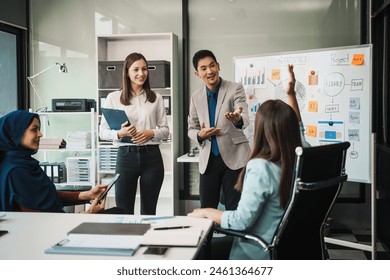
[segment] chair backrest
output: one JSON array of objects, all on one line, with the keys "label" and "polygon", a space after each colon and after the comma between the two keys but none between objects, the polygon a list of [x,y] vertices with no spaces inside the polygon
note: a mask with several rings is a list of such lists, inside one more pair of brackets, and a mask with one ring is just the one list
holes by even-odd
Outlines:
[{"label": "chair backrest", "polygon": [[272,259],[325,259],[325,253],[323,233],[324,225],[329,214],[332,208],[343,183],[347,178],[345,171],[345,166],[346,152],[351,143],[348,142],[305,148],[298,147],[296,150],[295,168],[293,182],[293,188],[288,206],[274,237],[270,252]]}]

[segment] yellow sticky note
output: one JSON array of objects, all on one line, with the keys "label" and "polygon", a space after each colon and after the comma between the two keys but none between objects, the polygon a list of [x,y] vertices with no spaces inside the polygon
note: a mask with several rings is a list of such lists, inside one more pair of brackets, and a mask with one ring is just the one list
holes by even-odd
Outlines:
[{"label": "yellow sticky note", "polygon": [[316,137],[317,133],[317,127],[315,126],[308,126],[307,129],[307,136],[312,137]]},{"label": "yellow sticky note", "polygon": [[280,69],[272,69],[271,74],[271,79],[274,80],[280,80]]},{"label": "yellow sticky note", "polygon": [[309,101],[308,104],[308,111],[311,112],[318,112],[318,101]]},{"label": "yellow sticky note", "polygon": [[354,54],[352,60],[352,65],[362,65],[364,62],[364,54]]}]

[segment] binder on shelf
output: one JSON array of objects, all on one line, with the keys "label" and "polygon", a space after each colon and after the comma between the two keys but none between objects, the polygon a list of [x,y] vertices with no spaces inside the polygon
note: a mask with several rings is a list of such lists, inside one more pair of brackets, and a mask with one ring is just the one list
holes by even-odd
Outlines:
[{"label": "binder on shelf", "polygon": [[42,170],[46,173],[46,167],[48,163],[49,162],[40,162],[39,164]]},{"label": "binder on shelf", "polygon": [[62,183],[66,181],[65,163],[63,162],[40,162],[40,166],[42,170],[46,173],[50,180],[54,183]]},{"label": "binder on shelf", "polygon": [[52,174],[53,182],[56,183],[62,183],[66,181],[65,168],[65,163],[63,162],[55,162],[51,164],[53,173]]},{"label": "binder on shelf", "polygon": [[171,115],[171,97],[169,96],[163,96],[163,101],[166,113],[166,115]]},{"label": "binder on shelf", "polygon": [[53,167],[49,162],[46,166],[46,173],[48,177],[49,177],[52,182],[53,182]]}]

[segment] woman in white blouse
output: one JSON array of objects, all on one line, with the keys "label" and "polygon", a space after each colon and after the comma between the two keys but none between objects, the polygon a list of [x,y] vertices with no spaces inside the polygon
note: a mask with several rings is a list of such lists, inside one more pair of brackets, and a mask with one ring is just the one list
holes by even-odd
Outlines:
[{"label": "woman in white blouse", "polygon": [[131,53],[125,59],[122,72],[122,88],[118,91],[112,92],[107,97],[103,107],[124,110],[131,124],[123,123],[120,130],[111,130],[103,116],[102,117],[99,136],[103,140],[112,140],[119,145],[115,172],[121,175],[115,185],[115,192],[116,206],[123,209],[127,214],[134,214],[134,208],[138,179],[139,179],[141,199],[141,214],[150,215],[155,214],[159,194],[164,177],[164,167],[159,145],[161,141],[169,138],[169,129],[162,95],[151,90],[149,82],[149,75],[147,61],[141,53]]}]

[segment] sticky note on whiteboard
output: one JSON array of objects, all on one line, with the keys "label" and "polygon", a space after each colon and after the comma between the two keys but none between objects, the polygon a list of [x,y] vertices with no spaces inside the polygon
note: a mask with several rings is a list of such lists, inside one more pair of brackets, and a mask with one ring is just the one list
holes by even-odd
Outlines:
[{"label": "sticky note on whiteboard", "polygon": [[272,69],[271,74],[271,79],[274,80],[280,80],[280,69]]},{"label": "sticky note on whiteboard", "polygon": [[317,127],[315,126],[308,126],[307,129],[307,136],[310,137],[316,137],[317,135]]},{"label": "sticky note on whiteboard", "polygon": [[318,112],[318,101],[309,101],[308,104],[308,111],[311,112]]},{"label": "sticky note on whiteboard", "polygon": [[352,60],[352,65],[363,65],[364,61],[364,54],[354,54]]}]

